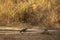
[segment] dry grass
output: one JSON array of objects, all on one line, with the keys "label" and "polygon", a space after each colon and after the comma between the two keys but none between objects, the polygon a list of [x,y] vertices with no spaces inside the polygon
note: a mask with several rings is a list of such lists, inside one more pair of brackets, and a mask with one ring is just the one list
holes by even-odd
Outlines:
[{"label": "dry grass", "polygon": [[[60,0],[59,1],[55,0],[37,0],[39,1],[35,0],[0,0],[0,26],[14,26],[18,25],[19,27],[20,23],[22,25],[26,24],[32,26],[32,28],[36,26],[41,27],[53,28],[57,28],[60,29],[60,10],[59,12],[60,8],[59,9],[60,5]],[[21,27],[21,26],[20,25],[20,27]]]}]

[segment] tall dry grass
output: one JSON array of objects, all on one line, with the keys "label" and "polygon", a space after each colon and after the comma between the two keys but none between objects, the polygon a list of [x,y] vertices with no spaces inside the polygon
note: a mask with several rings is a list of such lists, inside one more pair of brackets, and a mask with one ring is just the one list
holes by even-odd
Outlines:
[{"label": "tall dry grass", "polygon": [[0,25],[2,26],[13,25],[17,25],[18,23],[18,25],[22,23],[27,24],[28,26],[28,24],[32,26],[46,27],[50,29],[51,28],[60,28],[60,10],[59,12],[60,8],[59,9],[60,5],[60,1],[56,0],[0,0]]}]

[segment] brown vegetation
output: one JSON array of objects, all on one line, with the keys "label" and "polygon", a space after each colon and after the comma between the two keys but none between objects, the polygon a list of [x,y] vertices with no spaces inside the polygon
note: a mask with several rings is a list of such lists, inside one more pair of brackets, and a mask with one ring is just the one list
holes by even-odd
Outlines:
[{"label": "brown vegetation", "polygon": [[51,28],[58,28],[59,30],[60,26],[60,10],[59,12],[60,8],[59,9],[60,5],[60,0],[0,0],[0,26],[5,26],[14,25],[12,26],[18,25],[19,26],[22,22],[22,25],[25,24],[29,25],[33,27],[34,26],[44,27]]}]

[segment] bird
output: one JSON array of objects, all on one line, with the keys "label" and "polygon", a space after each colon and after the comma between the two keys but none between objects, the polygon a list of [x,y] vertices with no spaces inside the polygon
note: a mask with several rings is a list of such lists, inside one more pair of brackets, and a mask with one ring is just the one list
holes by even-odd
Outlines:
[{"label": "bird", "polygon": [[25,29],[20,30],[20,32],[26,32],[27,30],[27,28],[23,28]]},{"label": "bird", "polygon": [[43,29],[45,30],[41,33],[44,34],[50,35],[49,31],[47,30],[49,29]]}]

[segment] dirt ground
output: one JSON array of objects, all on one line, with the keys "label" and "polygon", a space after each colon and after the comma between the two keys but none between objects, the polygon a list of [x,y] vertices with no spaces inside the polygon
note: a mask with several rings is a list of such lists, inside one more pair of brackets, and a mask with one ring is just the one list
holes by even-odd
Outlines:
[{"label": "dirt ground", "polygon": [[1,32],[0,36],[0,40],[60,40],[60,31],[55,31],[57,32],[52,32],[49,34],[36,33],[25,33],[27,32],[21,33],[11,33],[13,32],[9,33],[11,34],[5,33],[2,34]]}]

